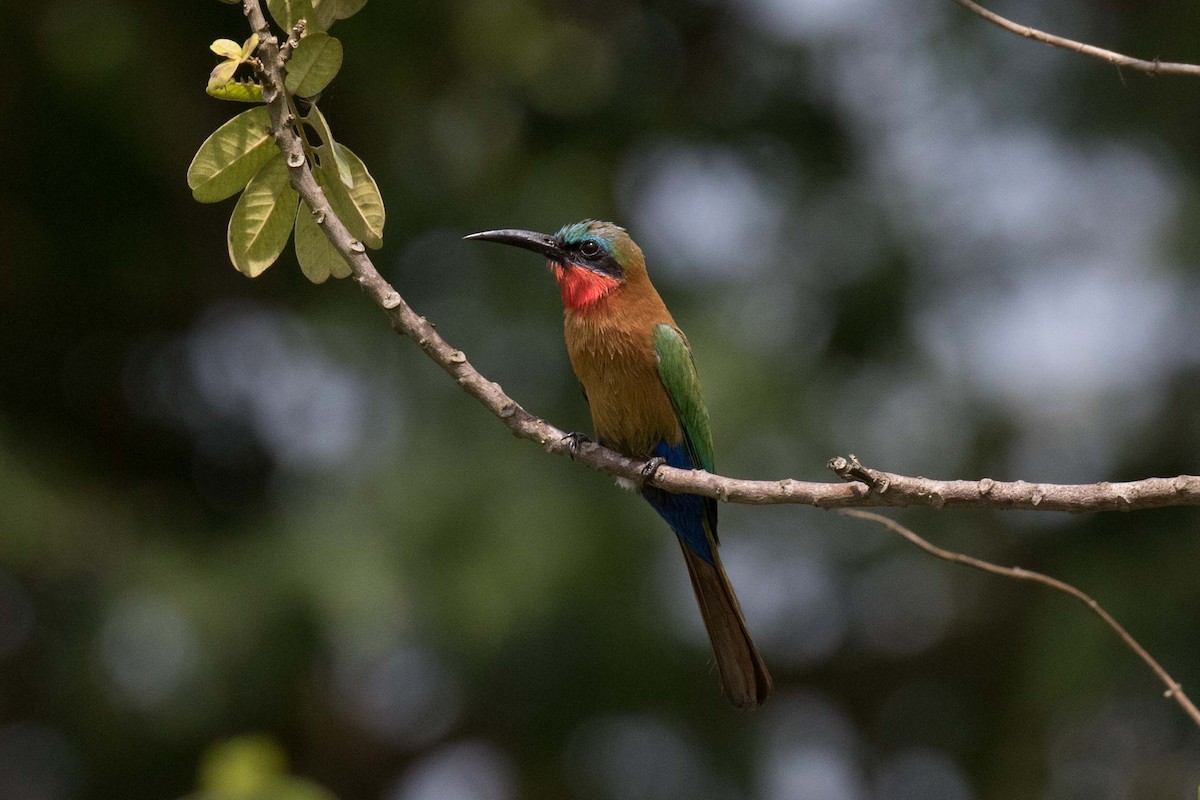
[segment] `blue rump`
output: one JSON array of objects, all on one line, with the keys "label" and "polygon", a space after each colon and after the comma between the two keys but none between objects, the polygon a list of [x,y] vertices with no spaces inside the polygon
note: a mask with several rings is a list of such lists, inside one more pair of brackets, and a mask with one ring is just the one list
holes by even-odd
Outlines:
[{"label": "blue rump", "polygon": [[[643,491],[643,496],[668,524],[687,547],[710,564],[714,562],[712,546],[704,526],[706,498],[699,495],[685,494],[675,494],[647,486]],[[669,466],[684,469],[694,469],[695,465],[683,443],[671,446],[664,439],[655,446],[654,455],[665,459]]]}]

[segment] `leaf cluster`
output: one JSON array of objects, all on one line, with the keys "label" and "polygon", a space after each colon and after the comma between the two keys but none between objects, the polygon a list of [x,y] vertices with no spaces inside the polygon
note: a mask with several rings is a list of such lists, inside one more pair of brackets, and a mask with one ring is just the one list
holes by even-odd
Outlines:
[{"label": "leaf cluster", "polygon": [[[321,230],[321,222],[300,200],[290,181],[290,170],[273,137],[269,107],[260,105],[234,116],[203,142],[188,168],[187,179],[196,201],[215,203],[241,193],[229,220],[227,239],[230,261],[247,277],[257,277],[278,259],[293,231],[296,255],[303,274],[314,283],[350,276],[352,270]],[[294,48],[279,55],[288,112],[287,118],[303,144],[306,162],[339,218],[355,238],[370,248],[381,247],[385,213],[378,186],[360,158],[334,138],[330,125],[318,106],[319,95],[342,68],[343,50],[340,41],[326,32],[333,23],[359,12],[367,0],[268,0],[267,6],[276,25],[299,36]],[[206,92],[217,98],[239,102],[264,103],[262,83],[236,77],[245,67],[261,79],[264,49],[257,33],[240,45],[230,39],[218,39],[210,48],[223,59],[211,72]]]}]

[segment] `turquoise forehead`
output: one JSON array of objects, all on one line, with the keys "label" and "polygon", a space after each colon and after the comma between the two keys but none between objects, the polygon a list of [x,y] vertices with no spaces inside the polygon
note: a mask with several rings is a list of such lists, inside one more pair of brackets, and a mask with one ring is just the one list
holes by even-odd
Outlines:
[{"label": "turquoise forehead", "polygon": [[616,241],[620,234],[624,233],[624,229],[609,222],[593,220],[586,220],[562,227],[556,234],[556,238],[566,244],[573,244],[589,238],[595,239],[605,246],[611,252]]}]

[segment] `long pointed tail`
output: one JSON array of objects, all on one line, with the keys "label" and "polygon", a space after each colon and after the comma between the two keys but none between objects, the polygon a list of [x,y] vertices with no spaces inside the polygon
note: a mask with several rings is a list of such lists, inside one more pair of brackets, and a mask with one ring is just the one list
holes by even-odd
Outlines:
[{"label": "long pointed tail", "polygon": [[714,547],[712,551],[714,563],[709,563],[691,550],[681,539],[680,542],[703,620],[709,636],[725,693],[734,706],[748,710],[758,708],[772,693],[771,677],[750,636],[738,601]]}]

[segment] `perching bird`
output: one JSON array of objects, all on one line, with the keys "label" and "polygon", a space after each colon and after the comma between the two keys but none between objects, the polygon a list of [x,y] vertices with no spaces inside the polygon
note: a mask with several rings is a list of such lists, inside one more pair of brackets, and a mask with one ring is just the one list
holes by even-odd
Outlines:
[{"label": "perching bird", "polygon": [[[647,276],[643,253],[623,229],[611,223],[591,220],[565,226],[553,236],[522,230],[494,230],[468,235],[465,239],[497,242],[520,247],[544,255],[560,289],[565,311],[565,339],[572,366],[584,389],[599,443],[635,458],[659,458],[675,468],[714,470],[710,424],[690,346]],[[725,692],[733,705],[751,710],[762,704],[772,691],[772,680],[746,628],[744,617],[717,553],[717,502],[699,495],[673,494],[648,486],[641,490],[646,500],[665,519],[679,539]]]}]

